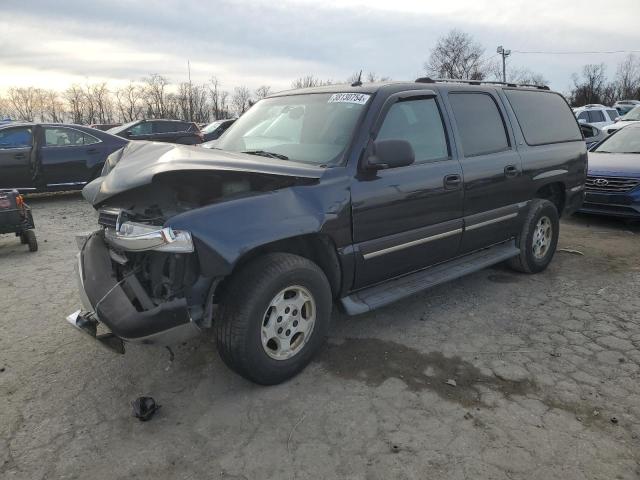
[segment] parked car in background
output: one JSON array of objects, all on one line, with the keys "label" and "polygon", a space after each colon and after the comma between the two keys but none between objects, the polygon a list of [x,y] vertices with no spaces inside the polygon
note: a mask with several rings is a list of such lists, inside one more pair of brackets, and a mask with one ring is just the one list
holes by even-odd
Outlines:
[{"label": "parked car in background", "polygon": [[640,122],[640,106],[636,106],[621,117],[619,119],[617,122],[604,128],[605,132],[609,135],[631,124]]},{"label": "parked car in background", "polygon": [[121,126],[123,124],[119,123],[110,123],[106,124],[91,124],[90,127],[96,129],[104,131]]},{"label": "parked car in background", "polygon": [[22,192],[47,191],[79,189],[100,174],[107,156],[127,144],[127,140],[86,126],[63,124],[21,123],[13,123],[0,126],[0,189],[16,189]]},{"label": "parked car in background", "polygon": [[581,107],[572,109],[579,123],[587,123],[595,126],[601,129],[613,123],[618,119],[619,115],[618,111],[614,108],[598,104],[591,104]]},{"label": "parked car in background", "polygon": [[634,219],[640,219],[640,122],[628,126],[616,132],[607,138],[588,154],[588,174],[586,184],[586,193],[584,203],[580,211],[587,213],[601,214]]},{"label": "parked car in background", "polygon": [[618,110],[620,116],[624,115],[634,108],[640,105],[640,100],[621,100],[617,102],[612,106]]},{"label": "parked car in background", "polygon": [[203,136],[195,123],[178,120],[158,119],[150,119],[148,120],[137,120],[108,130],[109,133],[131,140],[142,140],[174,143],[190,145],[203,143]]},{"label": "parked car in background", "polygon": [[[127,341],[168,345],[213,327],[220,355],[233,370],[256,383],[273,384],[289,379],[308,364],[330,331],[330,314],[335,300],[349,315],[367,312],[431,287],[506,260],[514,270],[533,274],[544,270],[553,258],[559,234],[559,215],[575,211],[582,204],[587,157],[584,139],[565,98],[545,87],[502,86],[484,82],[437,81],[425,78],[412,82],[335,85],[279,93],[256,102],[217,142],[217,150],[135,141],[110,157],[102,176],[85,187],[83,194],[99,213],[95,233],[78,236],[81,251],[77,261],[83,306],[66,319],[69,323],[121,354]],[[110,329],[111,336],[95,335],[100,322]]]},{"label": "parked car in background", "polygon": [[201,130],[204,137],[205,142],[218,139],[237,119],[223,119],[221,120],[217,120],[209,124]]},{"label": "parked car in background", "polygon": [[604,139],[607,135],[604,131],[595,126],[585,123],[581,123],[580,127],[588,150],[589,149]]}]

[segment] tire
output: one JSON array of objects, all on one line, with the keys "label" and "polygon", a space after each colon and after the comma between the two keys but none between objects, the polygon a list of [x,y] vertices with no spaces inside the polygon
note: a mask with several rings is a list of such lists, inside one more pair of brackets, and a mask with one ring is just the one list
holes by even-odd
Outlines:
[{"label": "tire", "polygon": [[24,234],[27,240],[28,245],[30,253],[31,252],[36,252],[38,249],[38,245],[35,233],[33,230],[27,230]]},{"label": "tire", "polygon": [[22,232],[24,233],[20,233],[19,235],[21,243],[22,244],[26,244],[28,243],[28,239],[26,233],[27,232]]},{"label": "tire", "polygon": [[[214,332],[219,353],[222,359],[228,367],[250,381],[264,385],[278,384],[296,375],[308,364],[320,347],[327,335],[332,305],[332,297],[330,285],[322,270],[314,263],[300,256],[281,253],[271,253],[260,257],[244,266],[232,276],[224,291],[218,317],[214,322]],[[303,325],[310,329],[303,333]]]},{"label": "tire", "polygon": [[[559,233],[559,217],[556,207],[552,202],[542,199],[533,199],[520,235],[516,241],[520,251],[519,255],[508,260],[507,264],[514,270],[525,273],[537,273],[545,270],[553,258],[557,245]],[[540,240],[540,230],[548,231],[548,238],[543,234],[544,239]],[[537,249],[534,243],[534,235],[537,242]]]}]

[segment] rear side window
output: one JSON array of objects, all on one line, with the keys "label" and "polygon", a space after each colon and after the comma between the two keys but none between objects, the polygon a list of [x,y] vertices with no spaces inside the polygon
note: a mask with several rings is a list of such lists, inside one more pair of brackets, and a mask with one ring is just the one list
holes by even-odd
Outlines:
[{"label": "rear side window", "polygon": [[617,111],[618,110],[613,109],[614,110],[607,110],[610,120],[615,121],[616,117],[617,119],[619,115]]},{"label": "rear side window", "polygon": [[93,136],[79,130],[69,128],[57,127],[47,127],[44,129],[45,137],[45,146],[68,146],[91,145],[100,142],[100,140]]},{"label": "rear side window", "polygon": [[460,136],[465,157],[494,153],[506,150],[510,147],[502,116],[495,101],[489,94],[479,93],[451,93],[449,97]]},{"label": "rear side window", "polygon": [[563,97],[556,93],[530,90],[503,89],[513,109],[528,145],[539,145],[569,141],[582,140],[582,135],[572,112]]},{"label": "rear side window", "polygon": [[448,147],[445,132],[438,107],[434,99],[419,99],[398,102],[392,105],[387,114],[376,138],[380,140],[394,139],[407,141],[412,145],[415,155],[415,163],[427,163],[448,158]]},{"label": "rear side window", "polygon": [[590,111],[589,112],[589,121],[592,123],[598,122],[602,122],[606,121],[603,112],[599,110],[592,110]]},{"label": "rear side window", "polygon": [[580,113],[577,118],[580,120],[585,120],[587,123],[589,120],[589,116],[587,111],[584,111]]}]

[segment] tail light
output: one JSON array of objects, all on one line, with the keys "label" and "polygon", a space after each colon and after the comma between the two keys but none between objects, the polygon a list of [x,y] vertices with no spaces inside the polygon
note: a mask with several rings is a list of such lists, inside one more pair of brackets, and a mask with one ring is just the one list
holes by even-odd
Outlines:
[{"label": "tail light", "polygon": [[20,209],[24,207],[24,200],[22,195],[17,195],[16,198],[16,202],[17,208],[21,208]]}]

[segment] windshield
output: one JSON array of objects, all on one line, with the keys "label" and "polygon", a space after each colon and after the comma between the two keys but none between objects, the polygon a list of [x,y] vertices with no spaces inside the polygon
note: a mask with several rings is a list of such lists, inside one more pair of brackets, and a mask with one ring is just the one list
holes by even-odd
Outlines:
[{"label": "windshield", "polygon": [[230,127],[217,143],[216,147],[228,151],[256,153],[267,156],[320,165],[334,164],[339,162],[350,140],[356,124],[371,95],[356,93],[327,93],[284,96],[264,99],[257,103]]},{"label": "windshield", "polygon": [[637,106],[620,118],[620,121],[640,121],[640,106]]},{"label": "windshield", "polygon": [[640,128],[637,127],[637,124],[633,124],[625,127],[619,130],[601,143],[594,151],[601,153],[640,153]]},{"label": "windshield", "polygon": [[116,134],[126,131],[136,124],[140,122],[140,120],[136,120],[131,122],[106,130],[107,133]]}]

